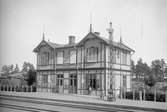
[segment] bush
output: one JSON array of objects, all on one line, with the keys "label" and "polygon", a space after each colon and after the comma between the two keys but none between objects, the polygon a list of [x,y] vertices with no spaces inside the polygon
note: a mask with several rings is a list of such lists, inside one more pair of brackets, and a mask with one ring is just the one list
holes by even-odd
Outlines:
[{"label": "bush", "polygon": [[154,101],[154,94],[152,93],[145,93],[145,100],[148,101]]},{"label": "bush", "polygon": [[[156,95],[156,101],[159,102],[165,102],[165,95],[166,94],[158,93]],[[145,95],[145,100],[148,101],[154,101],[154,93],[146,92]],[[126,93],[125,98],[128,99],[133,99],[133,92],[126,92],[125,95]],[[135,90],[135,100],[139,100],[139,92],[136,92]],[[142,91],[142,93],[142,98],[144,95]],[[124,95],[123,94],[123,96],[124,96]]]},{"label": "bush", "polygon": [[157,94],[156,97],[156,101],[159,102],[165,102],[165,94]]},{"label": "bush", "polygon": [[133,92],[126,92],[126,99],[133,99]]},{"label": "bush", "polygon": [[[125,94],[126,99],[133,99],[133,93],[134,92],[127,92],[125,93],[126,95]],[[139,92],[136,92],[135,90],[135,99],[134,97],[135,100],[139,100]]]}]

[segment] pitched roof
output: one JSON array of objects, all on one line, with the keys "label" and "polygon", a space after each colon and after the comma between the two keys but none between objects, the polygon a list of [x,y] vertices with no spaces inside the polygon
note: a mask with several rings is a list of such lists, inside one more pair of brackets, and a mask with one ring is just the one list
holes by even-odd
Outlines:
[{"label": "pitched roof", "polygon": [[[51,47],[52,48],[61,48],[70,47],[79,46],[81,43],[90,38],[97,38],[103,41],[108,45],[109,45],[110,41],[109,43],[109,39],[102,37],[99,35],[95,33],[91,32],[89,32],[80,42],[73,44],[59,44],[48,41],[42,40],[43,41],[32,51],[37,52],[38,48],[41,46],[42,42],[44,43]],[[121,49],[128,50],[126,51],[134,52],[134,50],[122,43],[118,42],[113,42],[113,46]],[[93,36],[90,36],[91,35]]]},{"label": "pitched roof", "polygon": [[[91,33],[89,33],[85,36],[86,37],[82,39],[79,43],[80,43],[85,40],[89,38],[88,35],[92,34],[93,35],[99,39],[103,40],[105,43],[109,45],[110,43],[109,39],[102,37],[99,35],[95,33],[89,32]],[[135,52],[134,50],[122,43],[118,42],[113,42],[113,46],[118,48],[123,49],[128,51]]]}]

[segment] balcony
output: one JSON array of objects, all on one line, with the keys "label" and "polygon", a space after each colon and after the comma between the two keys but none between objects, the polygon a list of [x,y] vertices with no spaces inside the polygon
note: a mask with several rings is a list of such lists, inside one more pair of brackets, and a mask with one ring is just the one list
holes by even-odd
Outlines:
[{"label": "balcony", "polygon": [[79,63],[78,66],[80,68],[103,68],[104,66],[104,62],[102,61],[100,62],[91,62]]},{"label": "balcony", "polygon": [[75,64],[77,63],[71,63],[73,64],[69,63],[65,63],[67,64],[56,64],[56,69],[75,69],[77,65]]},{"label": "balcony", "polygon": [[54,65],[52,64],[50,65],[37,65],[37,70],[49,70],[54,69]]}]

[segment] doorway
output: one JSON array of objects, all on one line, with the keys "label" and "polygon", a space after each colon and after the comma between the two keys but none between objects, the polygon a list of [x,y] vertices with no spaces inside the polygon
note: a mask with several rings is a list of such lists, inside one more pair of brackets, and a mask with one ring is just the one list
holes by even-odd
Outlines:
[{"label": "doorway", "polygon": [[77,93],[77,75],[75,74],[71,74],[69,75],[69,79],[70,85],[69,83],[70,87],[70,93],[75,94]]},{"label": "doorway", "polygon": [[62,74],[58,74],[57,79],[58,92],[58,93],[62,94],[60,93],[64,93],[63,82],[64,84],[64,75]]}]

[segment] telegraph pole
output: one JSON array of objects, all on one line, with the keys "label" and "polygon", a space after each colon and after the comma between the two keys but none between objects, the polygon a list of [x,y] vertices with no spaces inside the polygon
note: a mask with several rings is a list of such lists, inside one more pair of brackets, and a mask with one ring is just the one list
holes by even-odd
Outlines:
[{"label": "telegraph pole", "polygon": [[110,88],[109,86],[110,93],[111,91],[113,96],[115,99],[114,88],[114,77],[112,71],[113,73],[112,69],[113,65],[113,51],[114,53],[113,48],[113,33],[112,22],[110,22],[109,30],[108,28],[107,30],[109,34],[109,58],[110,56],[109,61],[109,76],[110,74],[109,78],[110,76],[109,82],[110,80]]}]

